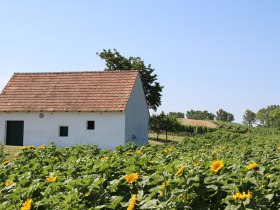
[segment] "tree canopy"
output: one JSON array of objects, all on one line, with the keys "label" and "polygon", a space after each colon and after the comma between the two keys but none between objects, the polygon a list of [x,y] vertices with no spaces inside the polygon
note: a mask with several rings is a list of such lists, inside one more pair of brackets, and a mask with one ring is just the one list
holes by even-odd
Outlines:
[{"label": "tree canopy", "polygon": [[278,105],[271,105],[266,108],[263,108],[258,111],[256,115],[256,118],[260,125],[266,127],[275,127],[280,128],[280,110],[280,106]]},{"label": "tree canopy", "polygon": [[216,113],[216,120],[223,121],[231,122],[234,121],[234,115],[230,113],[223,110],[224,109],[219,109]]},{"label": "tree canopy", "polygon": [[137,70],[139,71],[143,87],[147,102],[148,106],[148,108],[152,109],[156,111],[157,109],[161,104],[161,95],[163,87],[157,81],[157,75],[153,73],[155,69],[151,67],[151,64],[150,64],[146,66],[143,60],[142,61],[140,57],[131,57],[127,58],[123,56],[115,49],[112,52],[109,48],[108,50],[103,49],[103,51],[99,53],[96,54],[99,55],[101,59],[105,60],[106,70],[105,68],[106,71],[129,70]]},{"label": "tree canopy", "polygon": [[184,118],[185,116],[185,114],[181,112],[169,112],[169,114],[167,115],[174,116],[177,118]]},{"label": "tree canopy", "polygon": [[203,120],[214,120],[215,116],[213,113],[209,113],[207,110],[201,111],[189,110],[191,111],[187,111],[186,116],[188,119]]},{"label": "tree canopy", "polygon": [[278,108],[273,109],[270,114],[270,125],[273,127],[280,129],[280,107],[276,107]]},{"label": "tree canopy", "polygon": [[163,112],[162,112],[158,115],[152,115],[149,122],[149,126],[150,130],[156,132],[157,134],[157,140],[160,132],[164,131],[166,135],[166,141],[168,132],[174,132],[180,125],[181,124],[177,121],[177,117],[174,115],[167,115]]},{"label": "tree canopy", "polygon": [[247,109],[244,114],[243,117],[243,124],[248,125],[246,126],[252,127],[253,125],[256,121],[256,113],[252,112],[251,110]]}]

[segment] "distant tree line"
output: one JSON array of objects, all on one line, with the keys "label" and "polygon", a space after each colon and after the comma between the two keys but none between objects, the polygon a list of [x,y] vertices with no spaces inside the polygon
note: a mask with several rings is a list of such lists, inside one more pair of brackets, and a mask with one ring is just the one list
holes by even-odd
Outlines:
[{"label": "distant tree line", "polygon": [[252,111],[248,109],[245,112],[243,116],[243,124],[247,125],[247,126],[251,127],[255,124],[260,127],[267,127],[276,128],[280,129],[280,106],[278,105],[270,105],[266,108],[262,108],[255,113]]},{"label": "distant tree line", "polygon": [[[269,105],[268,107],[264,108],[262,108],[256,112],[256,113],[248,109],[244,111],[243,118],[243,124],[249,127],[253,127],[255,125],[261,127],[267,127],[276,128],[280,129],[280,106],[278,105]],[[211,113],[206,110],[202,111],[198,110],[193,110],[187,111],[186,116],[186,118],[190,119],[201,120],[214,120],[221,121],[230,122],[234,121],[234,115],[222,109],[219,109],[216,113],[216,114]]]},{"label": "distant tree line", "polygon": [[180,133],[186,135],[202,134],[211,131],[215,130],[216,129],[200,126],[193,126],[185,125],[180,122],[180,118],[184,118],[184,113],[176,112],[171,112],[167,114],[166,115],[163,111],[158,115],[153,115],[150,117],[149,126],[149,130],[156,133],[157,135],[157,139],[159,138],[159,134],[161,133],[165,133],[166,139],[168,138],[168,133],[174,133],[178,134]]},{"label": "distant tree line", "polygon": [[228,112],[223,110],[224,109],[219,109],[216,113],[216,115],[207,111],[207,110],[202,111],[198,110],[193,110],[187,111],[186,116],[188,119],[203,120],[215,120],[231,122],[234,121],[234,115]]},{"label": "distant tree line", "polygon": [[209,113],[208,111],[204,110],[205,111],[201,111],[189,110],[191,111],[187,111],[186,116],[189,119],[204,120],[214,120],[215,116],[213,113]]},{"label": "distant tree line", "polygon": [[[214,120],[219,121],[230,122],[234,121],[234,115],[222,109],[220,109],[214,114],[206,110],[202,111],[198,110],[190,110],[186,112],[186,116],[183,112],[170,112],[166,115],[163,111],[158,115],[153,115],[150,117],[149,126],[150,131],[157,133],[157,140],[160,133],[165,133],[167,139],[168,133],[173,133],[196,134],[201,134],[214,130],[206,127],[198,126],[190,126],[182,124],[179,119],[182,118],[192,119],[199,120]],[[255,113],[248,109],[244,112],[243,119],[243,124],[249,127],[256,125],[260,127],[267,127],[276,128],[280,129],[280,105],[271,105],[266,108],[262,108]]]},{"label": "distant tree line", "polygon": [[[185,114],[181,112],[170,112],[166,115],[163,111],[158,115],[155,114],[150,117],[149,126],[149,130],[156,133],[157,135],[157,139],[159,138],[159,134],[164,132],[167,140],[168,133],[176,133],[176,134],[180,133],[189,134],[187,135],[202,134],[213,130],[215,129],[201,126],[197,126],[185,125],[181,123],[179,119],[181,118],[185,118]],[[224,109],[219,109],[216,113],[216,115],[205,110],[206,111],[197,111],[193,110],[187,111],[186,116],[186,118],[190,119],[201,120],[212,120],[216,119],[222,121],[228,121],[230,122],[234,120],[234,116],[230,113],[223,110]]]},{"label": "distant tree line", "polygon": [[169,114],[169,116],[173,116],[177,118],[184,118],[185,116],[185,114],[181,112],[169,112],[168,116]]}]

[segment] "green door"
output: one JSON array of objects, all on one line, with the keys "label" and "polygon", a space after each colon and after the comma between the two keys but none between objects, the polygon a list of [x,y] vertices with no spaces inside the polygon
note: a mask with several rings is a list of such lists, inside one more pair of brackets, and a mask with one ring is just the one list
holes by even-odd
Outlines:
[{"label": "green door", "polygon": [[6,139],[6,143],[7,145],[11,145],[22,146],[23,144],[23,137],[24,125],[24,121],[7,121],[7,128]]}]

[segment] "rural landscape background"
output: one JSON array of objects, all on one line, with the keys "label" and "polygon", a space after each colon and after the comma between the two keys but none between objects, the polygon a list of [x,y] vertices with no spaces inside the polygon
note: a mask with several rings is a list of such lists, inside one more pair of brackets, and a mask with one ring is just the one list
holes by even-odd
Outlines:
[{"label": "rural landscape background", "polygon": [[141,78],[151,115],[149,123],[149,145],[137,146],[132,142],[123,146],[119,146],[112,150],[102,150],[96,145],[78,145],[71,147],[59,148],[53,143],[36,147],[32,145],[14,148],[0,143],[0,209],[19,209],[23,210],[42,209],[176,209],[280,209],[280,99],[279,95],[280,43],[280,1],[265,1],[169,1],[52,1],[47,2],[29,1],[6,1],[0,3],[0,88],[2,89],[14,72],[33,72],[127,70],[136,69],[140,71]]},{"label": "rural landscape background", "polygon": [[235,115],[235,122],[242,122],[242,116],[247,108],[255,112],[269,105],[280,104],[280,100],[278,96],[279,84],[280,52],[279,1],[275,0],[267,2],[250,0],[246,1],[188,1],[178,0],[170,2],[166,1],[88,1],[78,2],[69,0],[41,2],[30,0],[28,1],[2,1],[0,5],[0,25],[1,29],[0,38],[0,88],[2,89],[14,72],[84,71],[105,70],[104,62],[95,54],[105,49],[116,49],[125,57],[133,56],[142,58],[146,65],[151,64],[158,76],[158,80],[163,87],[162,104],[158,109],[157,113],[175,111],[185,112],[189,110],[207,110],[214,113],[221,108]]}]

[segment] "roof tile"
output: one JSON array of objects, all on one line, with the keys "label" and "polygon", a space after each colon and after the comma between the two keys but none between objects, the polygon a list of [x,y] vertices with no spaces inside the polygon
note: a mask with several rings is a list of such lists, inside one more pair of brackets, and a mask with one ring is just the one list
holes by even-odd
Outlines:
[{"label": "roof tile", "polygon": [[44,73],[15,73],[1,93],[0,98],[0,111],[19,111],[79,111],[83,112],[94,111],[124,111],[138,73],[137,71],[105,71],[103,72],[66,72]]}]

